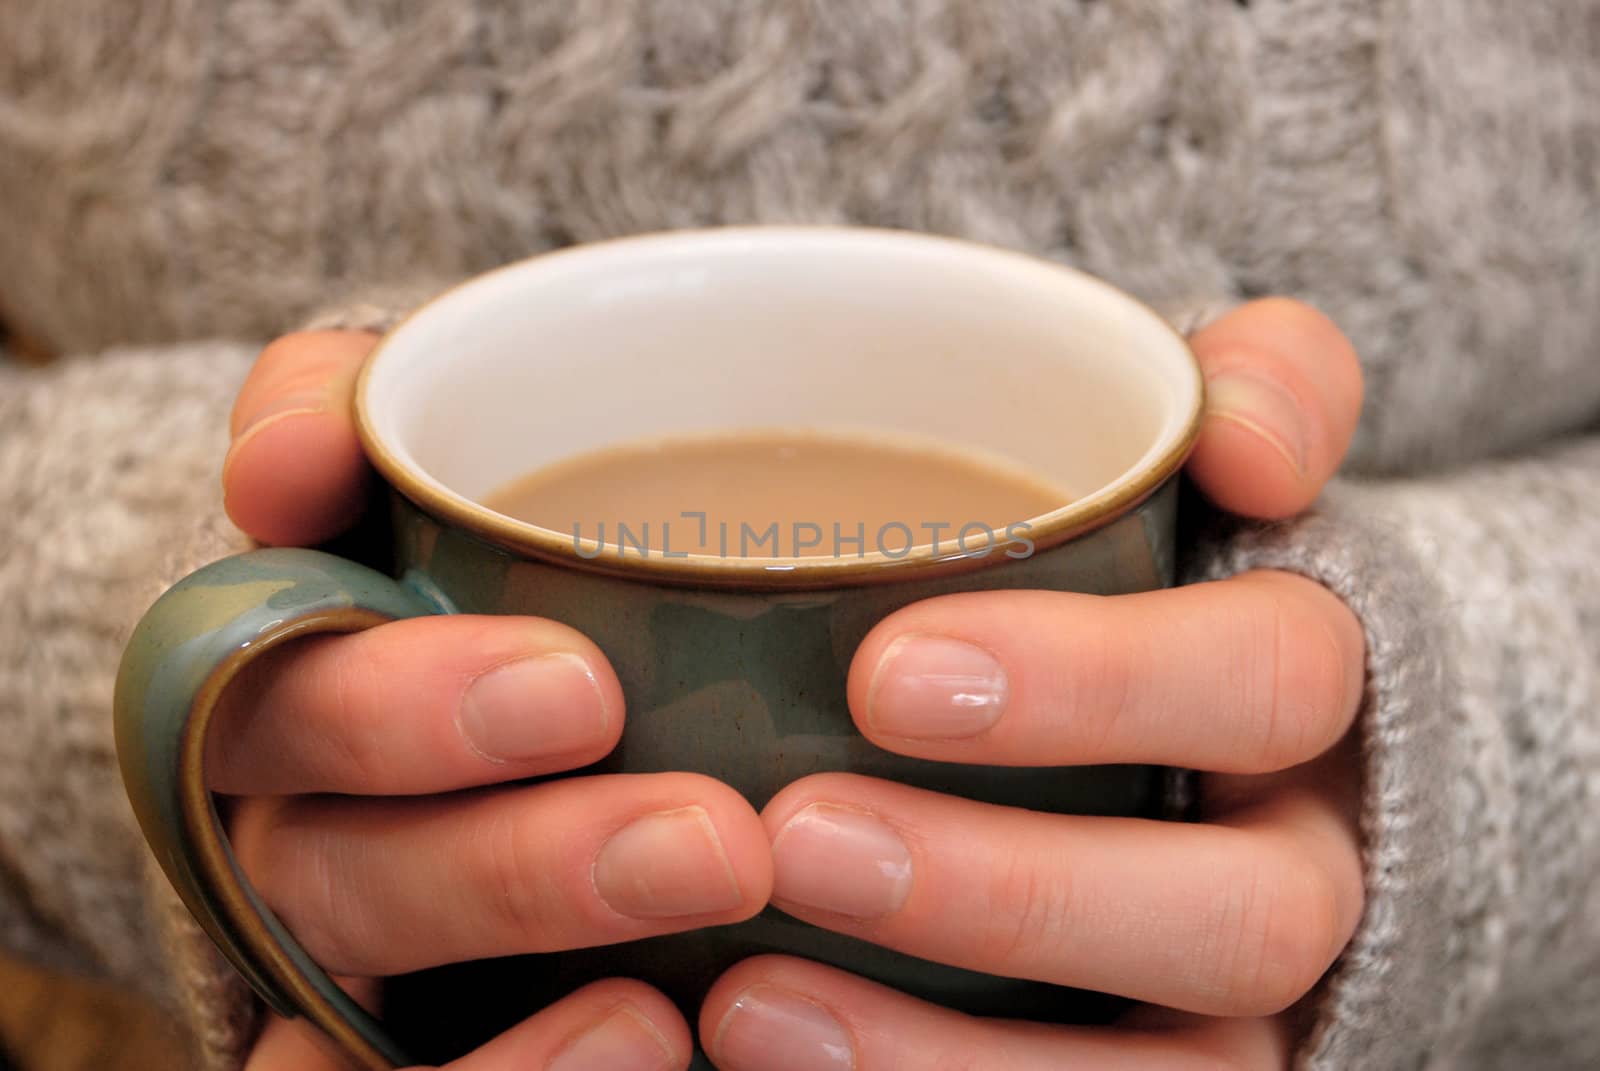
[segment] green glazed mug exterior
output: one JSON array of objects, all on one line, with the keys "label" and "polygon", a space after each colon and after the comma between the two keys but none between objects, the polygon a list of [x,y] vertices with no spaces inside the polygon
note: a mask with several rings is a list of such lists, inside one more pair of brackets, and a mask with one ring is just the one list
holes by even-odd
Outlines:
[{"label": "green glazed mug exterior", "polygon": [[[132,806],[158,861],[201,926],[274,1011],[312,1020],[359,1066],[379,1070],[456,1055],[419,1051],[344,995],[256,895],[234,859],[204,775],[205,736],[218,695],[247,663],[278,644],[311,634],[354,631],[399,618],[453,612],[539,615],[574,626],[599,644],[621,680],[628,719],[618,748],[586,772],[700,771],[734,786],[759,808],[786,784],[816,771],[845,770],[995,803],[1053,812],[1162,817],[1167,772],[1152,767],[983,767],[909,759],[874,748],[855,730],[845,703],[845,674],[859,640],[889,612],[937,594],[1009,587],[1118,595],[1172,584],[1178,473],[1199,431],[1202,380],[1186,343],[1154,313],[1103,282],[1055,264],[959,241],[900,232],[818,227],[757,227],[668,233],[577,247],[508,266],[463,284],[420,309],[379,342],[356,391],[363,449],[391,489],[394,578],[319,551],[268,548],[212,563],[180,582],[152,607],[133,634],[118,678],[115,701],[118,754]],[[1079,492],[1073,500],[1004,534],[977,526],[942,533],[913,518],[878,531],[833,532],[833,553],[787,558],[782,529],[766,557],[658,551],[602,533],[550,532],[481,506],[486,493],[545,463],[622,441],[770,426],[897,436],[1029,468]],[[718,972],[750,953],[784,952],[828,962],[962,1011],[1064,1021],[1094,1016],[1088,996],[1040,983],[1002,979],[930,963],[812,927],[770,909],[745,923],[596,949],[517,958],[496,968],[516,981],[513,1006],[475,996],[442,1013],[491,1031],[598,977],[643,977],[691,1011]],[[682,515],[650,522],[692,531],[705,504],[685,502]]]}]

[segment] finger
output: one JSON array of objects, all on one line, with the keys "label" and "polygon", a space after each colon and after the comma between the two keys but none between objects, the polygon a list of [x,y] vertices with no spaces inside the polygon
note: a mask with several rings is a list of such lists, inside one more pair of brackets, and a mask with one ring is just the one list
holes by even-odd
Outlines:
[{"label": "finger", "polygon": [[[305,1020],[284,1018],[275,1014],[268,1016],[244,1066],[244,1071],[358,1071],[354,1064],[343,1055],[333,1041]],[[340,978],[338,983],[370,1011],[377,1006],[378,984],[370,979]]]},{"label": "finger", "polygon": [[349,527],[362,511],[369,474],[355,430],[353,410],[354,388],[361,365],[378,339],[373,333],[352,331],[320,331],[287,335],[265,347],[241,390],[234,407],[230,429],[233,440],[225,459],[222,475],[225,507],[233,522],[258,541],[276,545],[311,545],[326,541]]},{"label": "finger", "polygon": [[244,1066],[244,1071],[357,1071],[353,1063],[340,1055],[332,1042],[304,1020],[290,1020],[272,1014],[263,1026],[260,1036]]},{"label": "finger", "polygon": [[1201,780],[1200,805],[1206,820],[1227,823],[1235,821],[1242,815],[1248,817],[1253,809],[1301,792],[1316,793],[1334,805],[1342,816],[1352,838],[1357,838],[1361,805],[1361,734],[1353,729],[1332,748],[1311,762],[1289,769],[1266,774],[1205,774]]},{"label": "finger", "polygon": [[538,1013],[468,1055],[446,1065],[445,1071],[508,1071],[537,1068],[546,1071],[681,1071],[688,1066],[693,1048],[689,1027],[672,1003],[660,993],[637,981],[614,979],[591,984]]},{"label": "finger", "polygon": [[603,757],[616,744],[623,724],[623,696],[614,674],[596,645],[570,627],[543,619],[489,616],[444,616],[397,621],[355,634],[306,638],[265,654],[226,688],[207,738],[207,777],[213,790],[238,795],[329,792],[381,795],[429,793],[510,780],[582,766]]},{"label": "finger", "polygon": [[1261,518],[1284,518],[1300,512],[1314,500],[1345,456],[1358,420],[1362,394],[1361,367],[1351,343],[1325,315],[1299,301],[1277,298],[1248,303],[1193,335],[1190,341],[1207,383],[1206,417],[1187,471],[1209,498],[1230,512]]},{"label": "finger", "polygon": [[1263,1015],[1283,1010],[1309,990],[1349,940],[1363,906],[1359,849],[1333,803],[1306,793],[1223,825],[1186,825],[1143,820],[1053,815],[993,806],[852,775],[826,774],[804,779],[781,792],[762,814],[773,843],[774,905],[808,922],[931,960],[992,974],[1096,990],[1204,1014]]},{"label": "finger", "polygon": [[257,889],[317,962],[340,973],[378,977],[468,959],[600,945],[750,918],[767,902],[771,878],[768,840],[759,819],[737,791],[701,775],[675,774],[588,777],[454,797],[367,799],[336,797],[251,798],[235,811],[232,838],[238,858]]},{"label": "finger", "polygon": [[911,998],[894,990],[816,963],[779,956],[764,956],[741,962],[717,980],[702,1007],[699,1022],[701,1039],[720,1071],[902,1071],[909,1068],[965,1068],[998,1071],[1059,1071],[1063,1068],[1092,1068],[1098,1071],[1209,1071],[1221,1067],[1252,1071],[1281,1071],[1288,1066],[1288,1039],[1278,1023],[1269,1019],[1193,1019],[1144,1030],[1060,1026],[972,1017]]},{"label": "finger", "polygon": [[[1289,1065],[1297,1037],[1305,1036],[1302,1026],[1307,1003],[1303,1002],[1289,1012],[1275,1016],[1253,1018],[1203,1016],[1150,1004],[1135,1004],[1115,1020],[1115,1028],[1120,1031],[1130,1031],[1148,1034],[1181,1033],[1190,1041],[1220,1057],[1243,1052],[1252,1054],[1244,1066],[1265,1066],[1286,1069]],[[1221,1064],[1226,1067],[1239,1066],[1224,1059]]]},{"label": "finger", "polygon": [[1281,571],[1258,571],[1217,582],[1115,597],[1032,591],[975,592],[939,597],[904,608],[878,624],[859,647],[847,679],[850,708],[860,730],[880,748],[938,760],[1024,766],[1138,762],[1237,772],[1261,772],[1291,767],[1322,753],[1344,734],[1354,717],[1363,691],[1364,636],[1358,621],[1340,599],[1313,581]]},{"label": "finger", "polygon": [[[462,1058],[446,1064],[446,1071],[506,1071],[513,1068],[539,1068],[555,1071],[679,1071],[688,1065],[692,1035],[681,1014],[662,994],[639,982],[619,979],[596,982],[563,998]],[[269,1017],[243,1071],[354,1071],[353,1065],[337,1053],[332,1043],[307,1022]]]}]

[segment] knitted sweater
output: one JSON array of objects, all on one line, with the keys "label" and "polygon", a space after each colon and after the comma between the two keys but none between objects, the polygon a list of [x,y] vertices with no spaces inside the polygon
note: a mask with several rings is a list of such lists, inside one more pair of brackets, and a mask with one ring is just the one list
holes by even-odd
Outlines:
[{"label": "knitted sweater", "polygon": [[332,321],[377,324],[421,295],[477,270],[561,244],[653,229],[744,221],[855,222],[923,229],[1024,249],[1086,268],[1169,310],[1182,325],[1252,294],[1289,293],[1319,305],[1349,332],[1362,356],[1370,399],[1346,473],[1305,518],[1263,527],[1218,520],[1190,549],[1193,579],[1265,564],[1305,572],[1345,597],[1368,631],[1363,827],[1369,905],[1353,942],[1320,991],[1300,1063],[1316,1069],[1600,1067],[1600,561],[1600,0],[1521,5],[1492,0],[499,0],[440,4],[311,0],[36,0],[0,10],[0,320],[67,356],[46,370],[0,363],[0,943],[14,950],[126,980],[183,1008],[206,1067],[237,1067],[257,1010],[145,865],[112,761],[108,703],[121,637],[165,583],[243,541],[221,518],[216,487],[230,398],[259,342],[335,305]]}]

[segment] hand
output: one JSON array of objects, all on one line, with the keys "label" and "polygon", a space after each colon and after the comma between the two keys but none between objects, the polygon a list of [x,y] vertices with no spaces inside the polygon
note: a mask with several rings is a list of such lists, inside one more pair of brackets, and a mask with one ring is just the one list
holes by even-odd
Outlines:
[{"label": "hand", "polygon": [[[611,943],[749,918],[767,902],[771,880],[769,845],[758,817],[739,793],[709,778],[685,773],[577,778],[469,793],[461,791],[584,766],[612,750],[622,730],[623,696],[612,670],[593,643],[566,626],[531,618],[454,616],[400,621],[352,635],[307,639],[265,655],[226,693],[207,745],[211,787],[232,797],[231,836],[240,863],[266,901],[318,962],[339,975],[359,1000],[381,1000],[376,978],[449,962]],[[356,371],[375,340],[366,333],[320,333],[287,337],[266,349],[238,398],[224,479],[226,504],[236,523],[263,542],[301,544],[329,539],[357,518],[367,477],[349,414]],[[487,1071],[515,1067],[667,1071],[688,1066],[690,1028],[667,998],[641,983],[614,978],[581,989],[451,1065],[457,1071]],[[272,1019],[251,1055],[246,1071],[330,1071],[340,1065],[305,1023]]]},{"label": "hand", "polygon": [[[1069,1028],[964,1017],[822,965],[774,955],[742,962],[720,978],[701,1009],[700,1036],[721,1071],[816,1071],[954,1067],[1008,1071],[1287,1067],[1297,1037],[1288,1010],[1315,984],[1348,941],[1362,911],[1363,885],[1356,824],[1358,765],[1350,730],[1363,690],[1364,633],[1344,603],[1315,583],[1290,573],[1258,571],[1215,583],[1120,597],[1008,591],[953,595],[913,605],[879,623],[856,654],[849,678],[849,706],[860,730],[881,748],[927,759],[1008,765],[1158,763],[1203,770],[1201,824],[1043,814],[986,805],[853,775],[821,774],[788,786],[762,812],[774,849],[774,905],[811,923],[942,963],[1123,995],[1145,1003],[1112,1028]],[[1208,412],[1188,473],[1222,508],[1261,518],[1289,517],[1309,505],[1339,463],[1358,419],[1360,370],[1350,345],[1326,318],[1298,303],[1268,299],[1242,308],[1192,338],[1209,384]]]}]

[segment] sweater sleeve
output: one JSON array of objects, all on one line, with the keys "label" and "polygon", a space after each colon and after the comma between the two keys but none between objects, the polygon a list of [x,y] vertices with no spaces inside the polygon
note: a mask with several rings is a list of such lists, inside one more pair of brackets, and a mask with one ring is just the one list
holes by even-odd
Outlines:
[{"label": "sweater sleeve", "polygon": [[166,586],[199,565],[248,546],[222,515],[218,485],[231,401],[256,349],[245,345],[210,343],[158,349],[127,349],[31,369],[0,358],[0,628],[0,946],[34,961],[105,977],[154,997],[183,1018],[202,1067],[231,1067],[251,1037],[255,1012],[248,995],[189,919],[152,861],[133,820],[119,777],[109,711],[120,651],[134,622]]},{"label": "sweater sleeve", "polygon": [[[205,563],[250,548],[251,542],[225,519],[219,481],[228,439],[227,413],[259,346],[217,342],[118,350],[35,369],[0,356],[0,487],[7,499],[0,513],[0,876],[0,948],[41,964],[104,977],[142,992],[176,1015],[201,1071],[229,1071],[243,1065],[264,1008],[189,915],[143,843],[120,783],[110,715],[113,685],[123,646],[137,619],[167,587]],[[320,312],[306,327],[384,331],[437,284],[362,293]]]},{"label": "sweater sleeve", "polygon": [[[253,545],[225,518],[220,495],[221,464],[228,443],[227,414],[259,347],[240,343],[204,343],[162,348],[128,349],[66,360],[41,370],[0,358],[0,486],[11,500],[0,514],[0,723],[7,737],[0,749],[0,947],[42,964],[106,977],[152,996],[177,1017],[201,1071],[229,1071],[243,1065],[264,1008],[190,916],[145,847],[121,787],[109,714],[116,667],[131,627],[162,591],[199,566]],[[385,331],[440,285],[430,280],[355,294],[322,310],[304,328]]]},{"label": "sweater sleeve", "polygon": [[1299,1066],[1316,1071],[1358,1068],[1600,1067],[1600,1031],[1591,1012],[1600,1002],[1600,829],[1595,820],[1600,778],[1600,437],[1589,437],[1520,460],[1483,464],[1429,480],[1335,483],[1313,513],[1270,527],[1220,521],[1198,544],[1187,579],[1209,579],[1256,567],[1284,568],[1315,578],[1343,597],[1364,623],[1368,644],[1368,686],[1361,722],[1364,770],[1363,829],[1368,906],[1353,942],[1328,976]]}]

